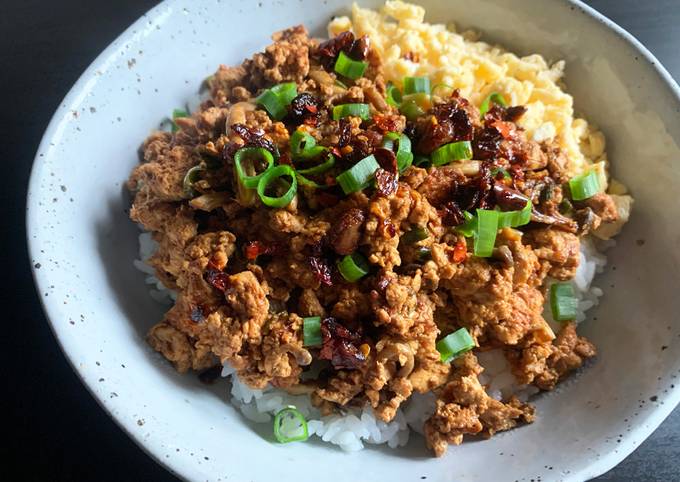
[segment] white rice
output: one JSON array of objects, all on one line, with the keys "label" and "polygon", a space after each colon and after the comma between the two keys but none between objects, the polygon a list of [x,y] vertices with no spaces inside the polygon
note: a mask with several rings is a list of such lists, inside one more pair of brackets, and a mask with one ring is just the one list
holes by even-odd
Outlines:
[{"label": "white rice", "polygon": [[[434,411],[435,395],[431,393],[423,394],[414,393],[407,402],[403,404],[392,421],[387,424],[375,418],[370,407],[348,409],[341,414],[322,416],[316,408],[312,406],[309,395],[291,395],[282,390],[269,386],[262,390],[253,390],[239,380],[233,368],[225,364],[221,375],[231,380],[231,402],[248,419],[256,423],[271,423],[273,414],[288,406],[294,406],[308,419],[308,432],[326,442],[339,446],[343,450],[351,452],[363,449],[365,444],[387,444],[391,449],[403,446],[408,442],[410,429],[422,435],[424,423]],[[603,292],[600,288],[591,285],[596,273],[602,272],[607,260],[602,252],[615,244],[613,240],[604,242],[586,238],[581,240],[581,248],[579,268],[572,282],[578,301],[577,323],[586,319],[586,312],[598,304]],[[518,385],[500,348],[476,354],[485,371],[480,375],[480,381],[486,388],[490,396],[499,400],[515,395],[525,401],[540,390],[532,385]],[[146,274],[145,282],[151,286],[149,292],[155,301],[170,305],[176,298],[176,293],[166,288],[154,275],[154,269],[146,263],[158,247],[150,233],[144,232],[139,235],[139,258],[133,261],[135,267]],[[543,316],[557,333],[561,327],[561,323],[553,321],[548,302]]]}]

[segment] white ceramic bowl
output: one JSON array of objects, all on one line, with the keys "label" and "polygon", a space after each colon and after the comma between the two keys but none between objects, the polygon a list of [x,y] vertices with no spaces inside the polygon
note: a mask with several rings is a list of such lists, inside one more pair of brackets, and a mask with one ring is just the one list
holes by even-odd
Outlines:
[{"label": "white ceramic bowl", "polygon": [[348,481],[443,480],[583,480],[602,473],[624,458],[659,425],[680,399],[675,379],[680,369],[680,202],[680,103],[677,86],[649,52],[624,31],[581,4],[564,0],[535,2],[529,0],[425,1],[429,21],[452,22],[482,30],[485,38],[519,53],[540,53],[550,59],[567,60],[567,82],[579,110],[606,132],[615,175],[629,185],[636,199],[633,216],[610,256],[610,266],[597,283],[607,293],[596,315],[581,328],[599,347],[599,358],[573,382],[537,400],[537,422],[486,441],[453,446],[442,459],[431,459],[418,436],[405,450],[368,449],[351,455],[315,442],[282,446],[269,443],[267,429],[249,424],[227,403],[224,386],[209,390],[192,376],[180,376],[147,347],[142,337],[163,312],[148,296],[142,275],[131,267],[137,252],[137,229],[127,218],[128,201],[122,184],[137,161],[137,147],[162,117],[194,95],[199,84],[220,63],[235,64],[267,44],[271,32],[301,22],[319,35],[332,15],[346,12],[349,6],[345,0],[301,0],[291,4],[267,0],[260,2],[167,0],[136,22],[96,59],[71,90],[51,120],[35,159],[28,197],[29,244],[36,282],[50,323],[66,355],[93,395],[142,448],[172,471],[190,480],[239,480],[291,482],[306,479]]}]

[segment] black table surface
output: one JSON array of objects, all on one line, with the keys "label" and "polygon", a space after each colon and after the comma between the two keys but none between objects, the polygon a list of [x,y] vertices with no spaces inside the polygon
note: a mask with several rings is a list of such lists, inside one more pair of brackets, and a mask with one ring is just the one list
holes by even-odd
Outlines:
[{"label": "black table surface", "polygon": [[[14,1],[4,0],[0,8],[0,90],[3,101],[0,107],[0,161],[6,167],[3,187],[0,191],[2,258],[9,268],[3,276],[2,305],[8,314],[3,321],[1,357],[3,396],[1,430],[4,439],[0,469],[0,480],[108,481],[129,480],[175,480],[172,476],[143,453],[98,406],[67,363],[46,322],[33,287],[25,241],[25,194],[32,160],[43,132],[60,101],[85,68],[120,32],[157,2],[147,0],[120,0],[113,2],[78,0],[45,1],[33,0]],[[680,59],[675,52],[680,39],[680,1],[590,0],[590,4],[630,31],[652,50],[676,78],[680,78]],[[621,481],[656,480],[680,480],[680,409],[676,409],[657,431],[620,465],[598,479]]]}]

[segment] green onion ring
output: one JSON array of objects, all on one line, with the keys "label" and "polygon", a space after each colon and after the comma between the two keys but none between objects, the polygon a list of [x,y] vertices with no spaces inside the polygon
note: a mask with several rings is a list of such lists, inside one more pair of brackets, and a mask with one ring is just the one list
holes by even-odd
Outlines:
[{"label": "green onion ring", "polygon": [[394,132],[389,132],[385,134],[383,141],[383,147],[393,150],[395,140],[398,143],[396,155],[397,165],[400,173],[402,172],[411,166],[414,157],[411,151],[411,142],[407,135]]},{"label": "green onion ring", "polygon": [[362,77],[368,65],[368,62],[356,61],[347,56],[344,51],[340,51],[334,67],[334,71],[339,74],[350,79],[355,80]]},{"label": "green onion ring", "polygon": [[492,255],[498,229],[498,224],[499,212],[494,210],[477,209],[477,225],[474,234],[474,255],[478,257],[489,257]]},{"label": "green onion ring", "polygon": [[179,129],[178,125],[173,121],[178,118],[189,117],[189,113],[185,110],[181,109],[174,109],[172,113],[171,130],[173,133],[178,131]]},{"label": "green onion ring", "polygon": [[480,117],[483,118],[490,108],[492,102],[503,107],[507,106],[505,99],[499,92],[494,92],[487,96],[484,100],[480,106]]},{"label": "green onion ring", "polygon": [[601,188],[598,174],[595,169],[592,169],[584,174],[575,177],[569,180],[569,188],[572,200],[579,201],[587,199],[600,192]]},{"label": "green onion ring", "polygon": [[[266,149],[259,147],[242,147],[234,154],[234,162],[238,178],[244,187],[251,189],[256,187],[263,174],[272,168],[274,161],[272,153]],[[262,160],[266,162],[267,166],[265,170],[259,174],[252,176],[246,175],[242,162],[243,161],[249,159],[254,160],[254,158]]]},{"label": "green onion ring", "polygon": [[193,197],[197,194],[193,188],[193,184],[198,181],[201,173],[205,171],[205,169],[199,165],[198,165],[191,168],[187,171],[183,180],[183,189],[185,194],[189,197]]},{"label": "green onion ring", "polygon": [[343,278],[349,282],[356,282],[367,274],[370,269],[368,262],[364,256],[357,252],[352,253],[352,254],[344,256],[338,263],[338,269]]},{"label": "green onion ring", "polygon": [[575,295],[574,289],[571,283],[567,282],[559,282],[551,285],[550,290],[550,298],[551,312],[554,320],[559,321],[564,321],[573,320],[577,317],[578,301]]},{"label": "green onion ring", "polygon": [[335,164],[336,158],[329,152],[327,160],[320,164],[315,166],[303,169],[298,169],[297,172],[304,175],[311,175],[320,174],[327,171],[332,168]]},{"label": "green onion ring", "polygon": [[414,94],[419,93],[430,94],[430,81],[428,77],[410,77],[408,76],[403,78],[403,89],[404,95]]},{"label": "green onion ring", "polygon": [[436,348],[440,353],[442,363],[446,363],[474,348],[476,346],[474,340],[466,328],[460,328],[460,329],[448,335],[436,343]]},{"label": "green onion ring", "polygon": [[332,112],[332,116],[333,120],[338,120],[345,117],[352,116],[359,117],[364,120],[370,119],[370,110],[368,104],[358,103],[353,103],[351,104],[341,104],[334,107]]},{"label": "green onion ring", "polygon": [[452,161],[472,159],[473,154],[471,142],[469,141],[460,141],[458,142],[448,143],[434,150],[431,154],[432,162],[434,166],[441,166],[447,164]]},{"label": "green onion ring", "polygon": [[317,316],[309,317],[303,318],[303,346],[319,346],[322,344],[321,325],[321,317]]},{"label": "green onion ring", "polygon": [[[281,208],[286,206],[292,201],[296,194],[298,185],[297,179],[294,169],[288,165],[277,165],[262,173],[257,185],[257,192],[262,202],[269,207]],[[291,179],[291,184],[286,193],[279,197],[272,197],[265,194],[266,189],[274,181],[284,176],[289,176]]]},{"label": "green onion ring", "polygon": [[[305,441],[309,437],[307,421],[300,411],[293,406],[289,406],[277,412],[274,418],[274,435],[277,441],[281,443],[288,443],[298,441]],[[298,427],[291,427],[289,422],[297,423]]]},{"label": "green onion ring", "polygon": [[386,90],[386,100],[388,104],[394,107],[399,108],[402,101],[402,95],[400,90],[396,86],[388,82]]},{"label": "green onion ring", "polygon": [[351,168],[345,171],[336,177],[336,180],[343,190],[344,194],[348,194],[362,190],[370,185],[370,181],[372,180],[376,170],[380,167],[373,155],[369,155],[358,162]]}]

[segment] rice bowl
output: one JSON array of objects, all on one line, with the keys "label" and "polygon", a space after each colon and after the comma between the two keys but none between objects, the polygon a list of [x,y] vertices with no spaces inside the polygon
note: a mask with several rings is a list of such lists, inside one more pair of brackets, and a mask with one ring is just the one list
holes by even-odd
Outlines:
[{"label": "rice bowl", "polygon": [[[559,84],[564,62],[549,67],[541,56],[520,57],[424,21],[423,8],[389,0],[379,14],[354,5],[352,18],[335,18],[329,26],[330,40],[312,40],[301,25],[273,34],[274,43],[238,67],[222,66],[206,80],[210,93],[194,112],[174,111],[171,132],[152,133],[143,144],[141,165],[133,170],[128,185],[135,195],[130,215],[158,241],[152,251],[147,232],[141,236],[141,260],[134,264],[148,274],[154,299],[169,298],[174,305],[148,335],[149,344],[183,372],[192,369],[212,378],[220,362],[232,382],[232,401],[250,421],[268,422],[274,414],[274,432],[280,443],[299,439],[280,435],[280,417],[289,412],[301,423],[300,439],[315,435],[350,452],[363,448],[362,441],[396,447],[408,443],[409,428],[423,434],[437,456],[468,434],[492,434],[535,419],[529,396],[549,389],[595,354],[595,347],[574,329],[604,293],[590,283],[607,262],[595,245],[609,245],[629,217],[632,200],[621,183],[609,180],[604,135],[573,116],[572,99]],[[481,225],[492,215],[497,233],[485,242]],[[291,184],[274,183],[287,175]]]},{"label": "rice bowl", "polygon": [[[381,452],[365,451],[346,459],[311,444],[283,450],[260,444],[213,394],[194,388],[191,379],[177,377],[148,355],[148,350],[134,342],[159,315],[157,308],[134,294],[142,291],[141,281],[125,271],[136,250],[131,244],[135,235],[124,221],[118,192],[98,183],[79,182],[84,177],[122,179],[135,160],[127,155],[138,143],[128,141],[154,125],[170,106],[180,105],[194,91],[182,82],[168,82],[156,101],[146,95],[152,65],[137,58],[136,72],[142,74],[142,96],[151,103],[149,111],[131,119],[121,109],[133,108],[119,91],[129,73],[123,56],[124,42],[142,46],[144,52],[164,59],[171,33],[184,40],[192,39],[177,32],[177,17],[164,6],[150,13],[151,35],[143,39],[132,36],[132,28],[120,43],[113,45],[77,85],[55,117],[36,160],[29,197],[29,229],[33,261],[42,265],[35,273],[40,292],[50,293],[43,300],[61,345],[95,395],[139,444],[186,478],[218,478],[226,473],[260,480],[271,470],[254,464],[246,475],[237,466],[225,467],[223,453],[247,460],[254,446],[262,447],[276,463],[280,480],[297,478],[288,461],[298,459],[297,451],[309,462],[321,454],[328,463],[342,463],[349,476],[367,474],[377,480],[406,474],[436,478],[443,473],[441,465],[410,460],[407,465],[392,457],[390,464],[380,464]],[[617,272],[608,269],[600,285],[607,293],[597,315],[599,323],[586,323],[583,329],[601,348],[604,356],[555,397],[542,397],[537,403],[542,416],[537,424],[488,442],[483,452],[478,444],[463,445],[456,450],[476,472],[470,478],[539,475],[546,479],[557,473],[568,480],[582,480],[610,468],[654,429],[675,403],[678,395],[670,387],[676,353],[675,345],[657,355],[659,347],[669,343],[666,326],[678,307],[669,290],[674,280],[659,276],[677,263],[665,232],[639,248],[633,242],[650,231],[645,227],[653,192],[645,176],[638,177],[631,158],[640,158],[639,145],[651,147],[646,153],[649,171],[658,174],[661,166],[673,166],[675,132],[663,129],[673,125],[673,83],[663,70],[653,66],[647,52],[618,29],[590,12],[570,11],[570,4],[549,4],[538,14],[530,5],[516,4],[513,17],[532,26],[525,32],[511,33],[503,24],[508,7],[489,3],[484,11],[468,9],[456,22],[491,32],[492,38],[520,52],[532,52],[531,45],[541,42],[541,52],[553,59],[567,58],[567,81],[582,109],[608,133],[610,155],[617,155],[613,170],[637,195],[636,215],[610,255]],[[72,166],[71,160],[83,158],[101,125],[124,150],[107,148],[89,165]],[[194,66],[193,86],[222,58],[215,47],[210,61],[181,57],[185,66]],[[98,242],[108,250],[100,253],[87,225],[97,219],[116,227]],[[611,73],[639,82],[644,90],[657,93],[641,105],[640,91],[612,81]],[[678,176],[672,170],[655,179],[662,192],[672,192]],[[587,45],[589,53],[606,57],[608,63],[584,63],[576,47]],[[87,110],[82,93],[97,107],[97,115],[85,114],[74,120],[70,110]],[[51,204],[52,197],[62,196],[59,184],[65,185],[76,204]],[[104,195],[116,209],[116,215],[107,211],[106,205],[80,202]],[[115,130],[108,129],[108,117],[122,113],[127,122]],[[536,464],[532,455],[539,428],[541,432],[541,464]],[[669,211],[654,214],[657,225],[670,227]],[[53,269],[51,259],[78,270],[81,279],[71,276],[73,270]],[[281,10],[277,28],[288,26],[295,20]],[[431,3],[434,19],[449,19],[445,11]],[[566,31],[580,28],[581,36],[565,43]],[[606,320],[618,320],[618,331],[603,331]],[[631,320],[647,312],[645,330]],[[640,402],[658,394],[658,401],[639,408]],[[101,312],[109,314],[99,324],[89,323]],[[609,438],[624,435],[614,451]],[[626,293],[638,292],[643,296],[633,303]],[[189,19],[203,18],[188,6]],[[208,415],[224,420],[224,425],[209,422]],[[72,206],[80,208],[81,216],[69,215]],[[261,42],[270,31],[269,27],[258,32]],[[631,130],[628,121],[635,121],[643,130]],[[304,21],[319,26],[318,18],[311,16]],[[262,44],[249,44],[245,50],[256,51]],[[506,454],[489,459],[489,450]],[[636,359],[631,353],[655,354]],[[134,327],[127,327],[125,320],[139,321]],[[661,260],[653,252],[671,253]],[[179,411],[185,413],[181,421],[172,416]],[[448,465],[447,472],[466,472]],[[177,400],[165,395],[177,389]],[[604,115],[612,110],[620,114],[613,118]],[[120,300],[133,298],[136,306]],[[108,98],[104,88],[114,86]],[[593,83],[594,75],[606,84]],[[521,470],[511,462],[525,463]],[[171,5],[179,13],[183,5]],[[48,185],[57,180],[56,191]],[[566,416],[571,423],[559,425]],[[53,224],[56,213],[61,225]],[[237,63],[237,55],[226,60]],[[214,22],[206,17],[208,29]],[[146,19],[133,28],[141,29]],[[83,237],[66,237],[80,232]],[[128,369],[117,368],[122,361]],[[568,441],[580,439],[578,446]]]}]

